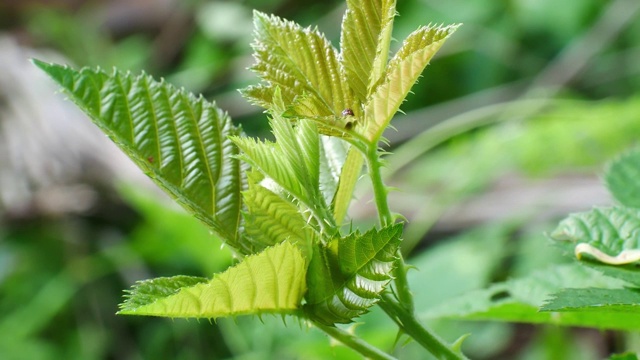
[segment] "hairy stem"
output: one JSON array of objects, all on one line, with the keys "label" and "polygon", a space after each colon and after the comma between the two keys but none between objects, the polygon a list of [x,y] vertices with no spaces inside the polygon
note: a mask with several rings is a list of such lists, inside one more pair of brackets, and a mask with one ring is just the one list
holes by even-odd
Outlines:
[{"label": "hairy stem", "polygon": [[371,345],[360,338],[359,337],[334,326],[329,326],[316,322],[313,324],[333,338],[339,341],[343,344],[356,351],[365,357],[370,359],[391,360],[396,360],[396,358]]},{"label": "hairy stem", "polygon": [[378,304],[400,328],[404,332],[420,344],[438,359],[455,360],[466,359],[463,355],[454,351],[446,342],[438,337],[423,326],[415,317],[413,313],[409,313],[404,307],[395,300],[391,294],[383,292],[381,300]]},{"label": "hairy stem", "polygon": [[[381,166],[382,168],[380,154],[376,146],[370,146],[366,153],[367,164],[372,185],[379,218],[380,225],[384,227],[393,223],[393,217],[389,207],[387,198],[388,194],[388,190],[382,179]],[[400,250],[397,251],[397,259],[395,262],[395,283],[397,295],[402,305],[412,314],[414,307],[413,299],[406,276],[407,268]]]}]

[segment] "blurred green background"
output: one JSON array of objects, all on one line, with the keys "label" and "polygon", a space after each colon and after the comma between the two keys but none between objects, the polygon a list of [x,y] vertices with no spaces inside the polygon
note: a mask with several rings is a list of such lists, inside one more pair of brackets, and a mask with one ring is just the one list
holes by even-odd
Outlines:
[{"label": "blurred green background", "polygon": [[[134,72],[144,71],[216,101],[252,136],[269,136],[264,113],[242,99],[236,90],[258,81],[246,68],[251,65],[252,9],[256,9],[320,28],[339,47],[339,25],[346,5],[341,1],[248,0],[244,1],[111,0],[0,1],[0,335],[0,359],[357,359],[350,350],[333,344],[319,332],[291,318],[253,318],[223,319],[216,322],[114,316],[125,289],[145,278],[182,274],[210,276],[232,264],[231,254],[202,225],[176,208],[135,169],[27,60],[32,57],[80,66],[116,67]],[[637,0],[451,0],[398,0],[394,49],[412,29],[426,23],[464,23],[436,57],[410,95],[387,137],[391,143],[387,181],[402,191],[391,194],[392,209],[408,217],[404,249],[417,269],[411,279],[419,312],[475,289],[565,261],[543,236],[564,214],[611,202],[598,178],[607,159],[637,143],[640,127],[640,5]],[[450,341],[471,332],[464,349],[474,359],[598,359],[626,349],[640,349],[638,334],[532,325],[438,320],[428,324]],[[386,350],[392,350],[396,336],[390,323],[376,309],[364,317],[357,333]],[[370,191],[363,181],[351,212],[354,227],[374,222]],[[412,344],[395,349],[401,359],[425,358]]]}]

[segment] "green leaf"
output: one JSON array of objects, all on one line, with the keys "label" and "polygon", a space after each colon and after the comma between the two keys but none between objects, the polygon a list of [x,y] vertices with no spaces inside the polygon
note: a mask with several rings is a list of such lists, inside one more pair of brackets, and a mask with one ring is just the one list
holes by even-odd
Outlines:
[{"label": "green leaf", "polygon": [[242,262],[215,276],[210,280],[180,276],[143,281],[134,286],[121,306],[119,314],[176,317],[214,318],[248,314],[283,313],[293,313],[298,309],[306,288],[305,283],[306,263],[300,251],[287,241],[266,249],[261,253],[245,257]]},{"label": "green leaf", "polygon": [[388,124],[427,65],[431,59],[444,43],[447,38],[456,30],[459,25],[452,25],[444,27],[422,27],[410,34],[404,42],[399,50],[389,63],[384,77],[374,91],[365,106],[364,116],[366,127],[366,138],[372,141],[377,141]]},{"label": "green leaf", "polygon": [[241,192],[244,177],[239,160],[233,156],[239,152],[227,136],[241,134],[240,130],[235,127],[228,116],[211,103],[201,98],[197,98],[164,82],[156,82],[147,74],[134,75],[117,71],[110,73],[86,68],[76,71],[67,67],[34,60],[34,64],[47,73],[93,121],[104,132],[157,184],[166,191],[192,214],[211,228],[232,247],[238,248],[238,233],[241,205]]},{"label": "green leaf", "polygon": [[322,222],[331,220],[326,218],[331,215],[320,191],[320,144],[319,135],[314,122],[306,120],[299,121],[295,126],[275,112],[270,122],[276,139],[275,143],[267,141],[263,142],[248,138],[233,137],[231,140],[243,151],[241,158],[266,176],[270,178],[308,208]]},{"label": "green leaf", "polygon": [[245,220],[244,227],[247,239],[245,243],[250,253],[258,252],[267,247],[286,241],[297,246],[305,258],[310,259],[311,255],[311,244],[314,237],[313,229],[307,223],[299,211],[298,207],[261,185],[260,181],[264,179],[256,173],[249,175],[249,189],[243,193],[247,211],[244,215]]},{"label": "green leaf", "polygon": [[638,360],[638,358],[637,353],[627,352],[625,353],[617,354],[613,354],[607,359],[612,360]]},{"label": "green leaf", "polygon": [[394,20],[396,0],[378,0],[374,1],[366,0],[347,0],[347,10],[343,19],[341,38],[341,48],[342,62],[346,72],[348,82],[360,102],[364,104],[372,89],[384,72],[386,65]]},{"label": "green leaf", "polygon": [[640,208],[640,149],[636,148],[631,151],[626,153],[618,158],[609,165],[605,175],[605,180],[610,191],[616,200],[623,205],[636,208]]},{"label": "green leaf", "polygon": [[334,217],[340,226],[342,223],[346,215],[353,196],[353,192],[357,181],[361,175],[364,162],[364,158],[361,152],[356,147],[350,147],[339,178],[339,183],[332,203],[333,205]]},{"label": "green leaf", "polygon": [[640,313],[640,292],[636,289],[606,289],[594,288],[578,289],[568,288],[552,295],[551,299],[541,307],[541,311],[560,311],[613,312]]},{"label": "green leaf", "polygon": [[257,105],[270,109],[276,89],[280,89],[286,105],[293,105],[300,95],[306,98],[310,116],[339,116],[344,109],[352,107],[353,100],[344,71],[341,67],[338,52],[317,29],[303,28],[292,22],[254,11],[254,30],[255,40],[253,44],[255,64],[252,68],[266,84],[250,87],[242,93]]},{"label": "green leaf", "polygon": [[429,319],[443,318],[454,319],[479,320],[490,320],[531,323],[541,323],[568,326],[579,326],[611,329],[632,330],[640,329],[640,313],[610,312],[540,312],[539,307],[543,305],[550,295],[558,292],[565,288],[585,288],[596,287],[604,289],[620,289],[625,284],[618,280],[607,277],[578,264],[554,266],[545,270],[537,271],[526,277],[507,281],[490,286],[489,288],[470,292],[460,297],[449,300],[420,314],[420,318]]},{"label": "green leaf", "polygon": [[366,313],[368,308],[378,301],[379,295],[390,281],[396,255],[402,233],[403,224],[395,224],[379,231],[374,229],[362,234],[356,232],[342,238],[335,239],[325,246],[319,244],[314,249],[314,255],[310,263],[307,278],[309,290],[305,298],[307,302],[304,307],[307,314],[315,320],[328,325],[336,323],[350,323],[353,318]]},{"label": "green leaf", "polygon": [[590,211],[571,215],[560,223],[550,236],[560,242],[568,242],[574,245],[574,252],[579,259],[585,255],[600,262],[610,264],[628,264],[640,260],[640,209],[621,207],[609,207],[605,208],[595,208]]},{"label": "green leaf", "polygon": [[607,276],[622,280],[626,282],[635,286],[640,286],[640,270],[637,266],[633,265],[609,265],[591,262],[589,261],[582,261],[581,264],[598,271]]}]

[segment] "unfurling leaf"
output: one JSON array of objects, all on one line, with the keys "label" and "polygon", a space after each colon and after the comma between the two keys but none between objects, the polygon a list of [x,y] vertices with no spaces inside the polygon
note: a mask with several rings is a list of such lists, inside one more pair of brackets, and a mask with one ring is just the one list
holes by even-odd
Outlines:
[{"label": "unfurling leaf", "polygon": [[380,230],[373,229],[363,234],[356,232],[342,238],[335,239],[326,245],[318,244],[314,249],[314,253],[307,274],[308,291],[304,308],[307,314],[313,319],[328,325],[336,323],[349,323],[354,318],[367,312],[369,308],[379,300],[379,295],[384,289],[390,280],[397,249],[400,243],[402,231],[402,224],[396,224]]},{"label": "unfurling leaf", "polygon": [[35,64],[47,73],[93,121],[105,133],[158,185],[196,217],[207,225],[232,247],[240,250],[238,233],[241,207],[241,191],[245,181],[240,162],[236,157],[238,149],[227,137],[231,135],[239,136],[242,132],[232,124],[229,117],[212,103],[201,98],[197,98],[164,82],[157,82],[146,74],[136,75],[115,71],[110,73],[86,68],[77,71],[64,66],[49,64],[34,60]]},{"label": "unfurling leaf", "polygon": [[640,260],[640,209],[621,207],[609,207],[607,208],[595,208],[588,212],[574,214],[563,220],[555,230],[550,234],[555,241],[572,243],[575,255],[579,259],[586,255],[590,258],[606,264],[627,264]]},{"label": "unfurling leaf", "polygon": [[119,314],[176,317],[214,318],[240,315],[274,313],[283,314],[295,312],[299,307],[306,288],[305,278],[306,270],[306,262],[299,250],[287,241],[266,249],[260,253],[245,257],[242,262],[220,274],[216,274],[211,280],[181,276],[143,281],[134,286],[121,306]]}]

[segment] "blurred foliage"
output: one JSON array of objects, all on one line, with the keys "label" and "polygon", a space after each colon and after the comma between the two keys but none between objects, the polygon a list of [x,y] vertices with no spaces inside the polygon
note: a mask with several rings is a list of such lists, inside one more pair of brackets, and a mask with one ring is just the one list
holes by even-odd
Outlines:
[{"label": "blurred foliage", "polygon": [[[394,37],[401,40],[419,23],[464,23],[402,107],[409,115],[396,119],[396,128],[416,138],[397,148],[389,160],[393,184],[411,195],[415,215],[406,231],[408,248],[414,248],[446,209],[484,192],[503,175],[517,173],[535,182],[566,173],[597,174],[604,161],[636,141],[640,125],[640,61],[640,23],[636,1],[565,0],[470,1],[400,0]],[[215,323],[114,316],[125,289],[138,279],[179,274],[209,276],[232,263],[232,256],[198,222],[138,189],[124,186],[119,190],[126,203],[106,199],[102,206],[126,216],[103,219],[90,214],[18,219],[3,218],[0,234],[0,359],[202,359],[293,359],[358,358],[345,347],[326,347],[327,339],[321,333],[289,318],[243,318]],[[150,73],[218,101],[250,133],[263,133],[267,123],[261,111],[240,99],[235,90],[258,81],[246,68],[251,63],[249,42],[252,8],[279,15],[303,24],[318,23],[338,47],[337,28],[344,6],[342,1],[193,1],[185,2],[168,1],[164,11],[143,11],[141,17],[125,17],[115,9],[145,2],[96,2],[46,1],[0,2],[0,28],[26,44],[58,51],[78,65],[97,65]],[[536,211],[519,208],[510,219],[480,227],[430,246],[409,261],[417,267],[411,279],[419,310],[425,313],[471,291],[481,292],[495,282],[526,277],[536,270],[564,263],[555,249],[547,247],[543,232],[552,230],[554,221],[531,223]],[[436,319],[428,324],[449,340],[463,332],[473,333],[464,345],[466,352],[479,359],[596,359],[640,347],[637,336],[555,327]],[[402,342],[382,315],[373,310],[355,330],[371,343],[387,350],[395,347],[401,358],[423,358],[417,347]],[[454,131],[436,132],[438,122],[449,119]],[[593,52],[571,52],[587,39]],[[611,32],[611,40],[600,44],[596,35]],[[618,21],[616,16],[627,13],[634,20]],[[578,72],[567,78],[549,75],[565,74],[576,68]],[[538,94],[537,90],[556,87],[556,92]],[[613,358],[635,358],[633,354]]]}]

